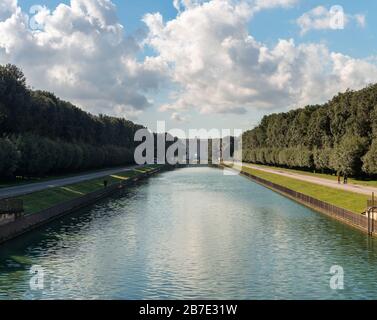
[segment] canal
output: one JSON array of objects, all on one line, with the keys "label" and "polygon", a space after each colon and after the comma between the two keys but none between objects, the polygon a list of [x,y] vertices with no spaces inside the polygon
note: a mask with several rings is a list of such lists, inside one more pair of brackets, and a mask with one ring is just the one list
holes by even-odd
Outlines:
[{"label": "canal", "polygon": [[[377,298],[377,242],[360,232],[304,207],[240,176],[224,176],[220,170],[208,168],[187,168],[163,173],[139,184],[118,195],[19,238],[0,247],[0,299],[358,299]],[[330,286],[331,275],[330,270],[333,266],[340,266],[344,271],[344,290],[333,290]],[[32,266],[43,271],[43,290],[31,290],[30,283],[33,275],[29,273]]]}]

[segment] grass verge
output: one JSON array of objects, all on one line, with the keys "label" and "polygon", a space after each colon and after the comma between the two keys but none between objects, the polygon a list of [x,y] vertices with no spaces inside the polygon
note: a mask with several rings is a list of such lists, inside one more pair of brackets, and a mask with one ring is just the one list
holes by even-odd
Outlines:
[{"label": "grass verge", "polygon": [[[252,164],[253,166],[262,168],[271,169],[277,170],[290,173],[293,173],[320,178],[329,179],[327,180],[337,181],[337,176],[334,174],[329,174],[313,172],[306,171],[302,170],[283,168],[279,167],[262,165],[256,164]],[[353,178],[349,178],[348,181],[349,183],[357,185],[373,187],[377,187],[377,181],[375,180],[364,180]]]},{"label": "grass verge", "polygon": [[357,214],[360,214],[365,211],[367,203],[368,196],[347,191],[340,190],[303,181],[297,180],[293,178],[285,177],[280,175],[246,167],[242,167],[242,171],[272,182],[317,199],[328,203],[348,210]]},{"label": "grass verge", "polygon": [[[118,168],[112,167],[106,167],[108,168],[97,169],[93,169],[81,171],[65,174],[58,174],[41,177],[26,177],[16,176],[14,179],[10,180],[0,180],[0,189],[5,188],[13,187],[23,185],[27,185],[35,183],[44,182],[51,180],[58,179],[70,178],[72,177],[84,175],[98,172],[99,171],[113,170]],[[122,171],[125,166],[123,167],[119,167],[119,170]]]},{"label": "grass verge", "polygon": [[112,175],[75,184],[49,189],[17,197],[17,199],[22,199],[24,203],[25,215],[32,214],[59,204],[85,195],[92,192],[103,189],[103,181],[107,179],[109,185],[121,182],[121,181],[129,179],[142,173],[146,173],[155,169],[159,166],[157,165],[151,165],[140,168],[134,169],[130,171],[125,171]]}]

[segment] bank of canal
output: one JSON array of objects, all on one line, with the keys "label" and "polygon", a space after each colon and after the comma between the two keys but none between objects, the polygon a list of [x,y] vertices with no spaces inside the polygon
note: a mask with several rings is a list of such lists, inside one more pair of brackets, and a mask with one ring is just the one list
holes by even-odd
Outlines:
[{"label": "bank of canal", "polygon": [[[220,170],[208,168],[188,168],[161,173],[124,190],[119,194],[64,218],[6,244],[0,251],[0,299],[24,298],[29,299],[45,298],[134,299],[279,299],[374,299],[377,295],[377,242],[359,231],[328,218],[244,178],[239,176],[224,176]],[[45,273],[45,289],[41,291],[31,291],[29,283],[31,276],[29,272],[32,265],[43,266]],[[330,288],[330,268],[335,265],[341,266],[345,273],[345,289],[337,291]]]},{"label": "bank of canal", "polygon": [[124,188],[131,186],[135,182],[149,177],[164,170],[168,169],[168,166],[156,165],[148,165],[138,167],[134,169],[107,176],[70,185],[52,188],[24,195],[10,201],[21,201],[21,207],[24,206],[24,211],[20,217],[19,214],[13,216],[13,220],[5,224],[0,222],[0,245],[5,242],[50,222],[67,214],[74,212],[79,209],[92,204],[115,193]]}]

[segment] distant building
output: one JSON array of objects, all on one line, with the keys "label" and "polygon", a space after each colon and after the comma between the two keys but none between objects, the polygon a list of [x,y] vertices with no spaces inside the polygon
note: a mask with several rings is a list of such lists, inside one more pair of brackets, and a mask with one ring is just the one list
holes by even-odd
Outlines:
[{"label": "distant building", "polygon": [[186,163],[189,164],[190,162],[190,140],[188,139],[186,139]]},{"label": "distant building", "polygon": [[197,138],[196,140],[197,146],[197,163],[200,164],[201,160],[201,140]]}]

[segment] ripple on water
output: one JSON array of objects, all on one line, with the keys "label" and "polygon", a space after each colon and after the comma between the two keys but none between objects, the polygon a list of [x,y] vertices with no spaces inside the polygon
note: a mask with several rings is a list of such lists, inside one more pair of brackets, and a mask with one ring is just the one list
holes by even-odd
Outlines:
[{"label": "ripple on water", "polygon": [[[50,299],[55,298],[78,299],[318,299],[364,299],[377,297],[377,255],[375,240],[368,239],[364,234],[327,218],[239,176],[223,176],[219,170],[207,168],[190,168],[163,173],[124,191],[121,195],[111,198],[7,244],[0,251],[0,299]],[[30,265],[42,265],[45,270],[45,290],[41,292],[29,291]],[[338,264],[345,269],[345,291],[330,290],[330,267]]]}]

